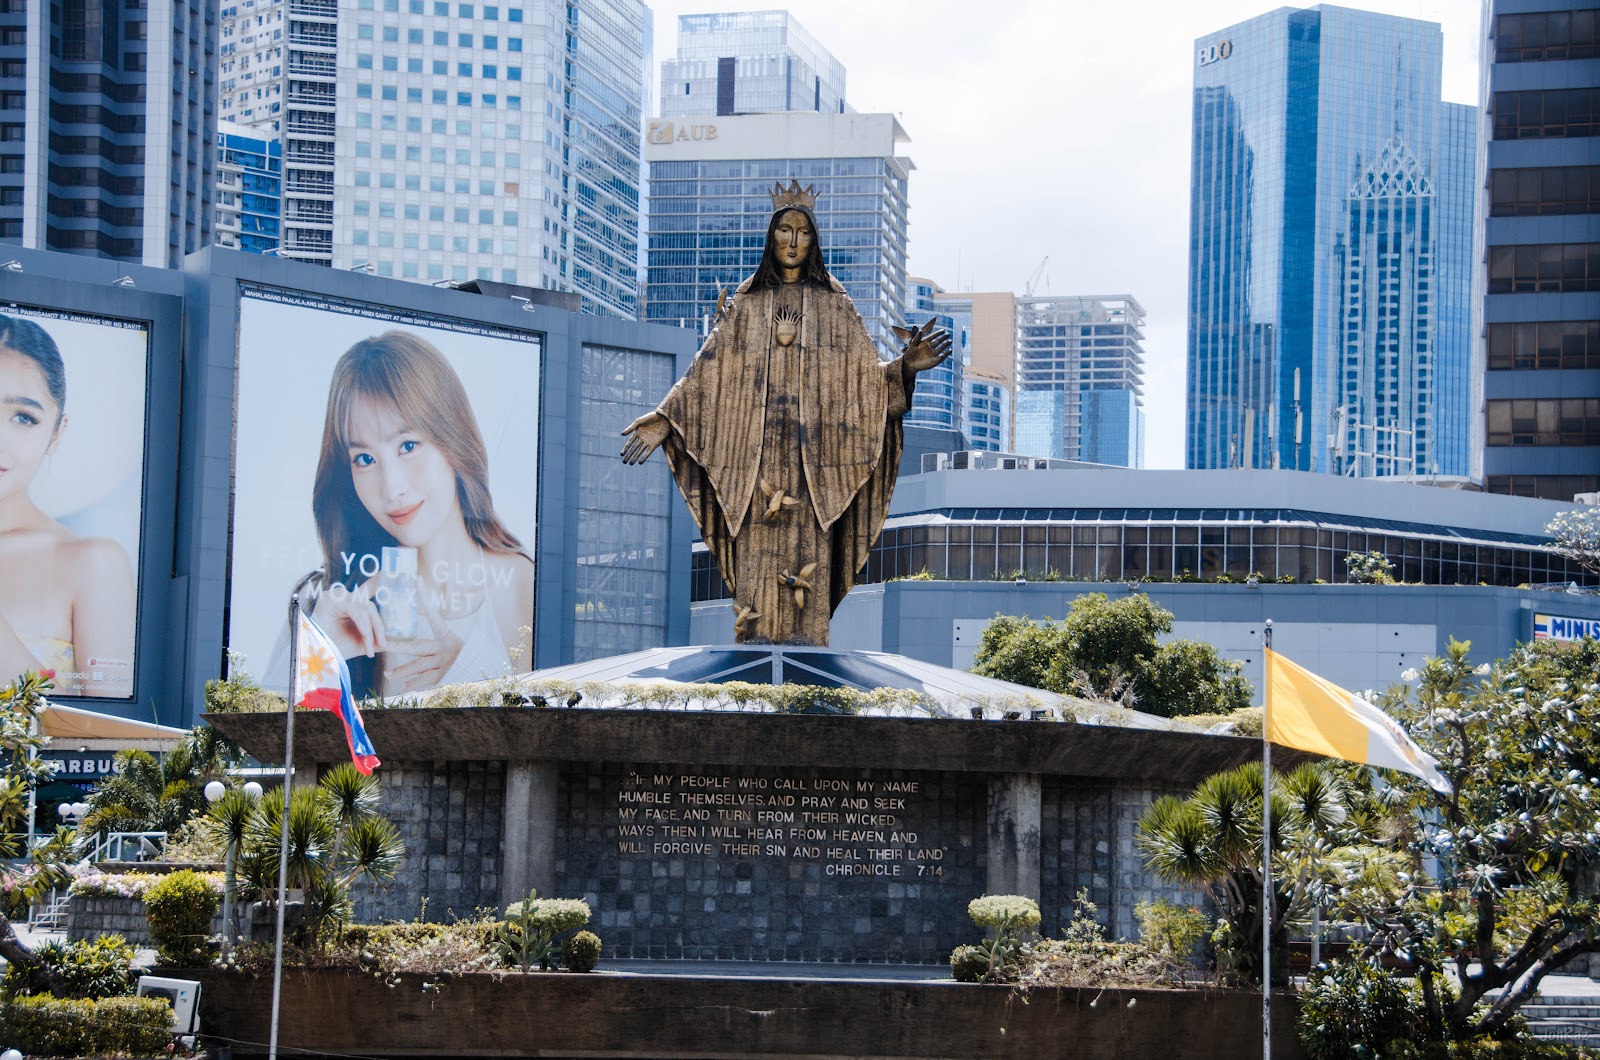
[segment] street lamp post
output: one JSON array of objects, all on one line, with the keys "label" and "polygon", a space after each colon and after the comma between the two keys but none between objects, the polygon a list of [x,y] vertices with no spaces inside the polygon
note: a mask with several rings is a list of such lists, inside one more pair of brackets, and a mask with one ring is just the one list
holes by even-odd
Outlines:
[{"label": "street lamp post", "polygon": [[[235,867],[238,850],[236,842],[230,837],[225,850],[225,871],[223,916],[224,924],[224,941],[230,944],[235,941],[236,931],[232,906],[236,886]],[[224,796],[228,789],[222,781],[212,780],[203,789],[207,802],[214,804]],[[251,800],[258,799],[262,793],[261,785],[251,780],[242,787],[243,792]]]}]

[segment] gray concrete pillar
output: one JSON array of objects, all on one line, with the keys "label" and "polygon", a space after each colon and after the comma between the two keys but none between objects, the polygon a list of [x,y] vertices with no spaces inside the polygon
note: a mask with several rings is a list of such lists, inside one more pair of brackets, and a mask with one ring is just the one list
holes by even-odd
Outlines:
[{"label": "gray concrete pillar", "polygon": [[536,889],[540,897],[554,897],[555,877],[554,868],[558,803],[559,769],[556,763],[536,761],[510,761],[506,768],[502,830],[500,903],[502,911],[509,904],[526,899],[531,888]]},{"label": "gray concrete pillar", "polygon": [[1001,774],[990,777],[988,793],[987,834],[987,870],[986,893],[1023,895],[1038,900],[1041,894],[1040,828],[1041,814],[1041,780],[1039,774]]}]

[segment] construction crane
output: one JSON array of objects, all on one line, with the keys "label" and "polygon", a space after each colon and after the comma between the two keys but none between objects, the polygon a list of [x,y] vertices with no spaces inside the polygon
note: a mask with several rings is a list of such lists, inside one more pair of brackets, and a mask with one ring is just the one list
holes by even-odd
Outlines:
[{"label": "construction crane", "polygon": [[1024,297],[1031,297],[1038,282],[1041,277],[1050,257],[1046,254],[1025,284]]}]

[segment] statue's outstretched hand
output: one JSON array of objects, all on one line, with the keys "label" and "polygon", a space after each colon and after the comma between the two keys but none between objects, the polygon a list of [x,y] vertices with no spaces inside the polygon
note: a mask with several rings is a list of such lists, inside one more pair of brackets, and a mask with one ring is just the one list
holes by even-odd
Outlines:
[{"label": "statue's outstretched hand", "polygon": [[952,353],[952,336],[948,330],[932,331],[934,323],[931,319],[918,328],[907,329],[898,327],[893,329],[905,344],[903,348],[903,359],[906,367],[915,372],[921,372],[937,366],[945,361]]},{"label": "statue's outstretched hand", "polygon": [[636,464],[642,462],[664,442],[670,433],[671,428],[668,420],[658,412],[653,411],[638,418],[622,430],[623,436],[629,436],[620,455],[626,464]]}]

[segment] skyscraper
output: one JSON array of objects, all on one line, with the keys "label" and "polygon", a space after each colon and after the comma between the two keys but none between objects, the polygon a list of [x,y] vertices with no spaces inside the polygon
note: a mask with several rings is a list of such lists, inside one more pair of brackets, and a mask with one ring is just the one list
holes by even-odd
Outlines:
[{"label": "skyscraper", "polygon": [[931,292],[933,307],[951,320],[956,350],[963,357],[962,418],[968,441],[973,449],[998,452],[1013,452],[1015,374],[1017,345],[1017,298],[1010,292],[947,292],[937,289]]},{"label": "skyscraper", "polygon": [[677,55],[662,63],[661,116],[648,125],[649,205],[646,319],[689,325],[707,322],[722,288],[732,291],[758,265],[771,212],[772,184],[794,180],[816,187],[820,243],[830,271],[847,289],[875,341],[886,355],[900,348],[890,328],[906,320],[907,183],[912,162],[896,153],[909,138],[892,114],[856,115],[844,104],[845,69],[786,11],[680,15]]},{"label": "skyscraper", "polygon": [[1481,84],[1486,133],[1487,203],[1479,230],[1488,266],[1483,280],[1486,348],[1482,390],[1486,432],[1482,467],[1489,491],[1570,501],[1575,493],[1600,491],[1600,198],[1600,78],[1594,73],[1600,54],[1600,16],[1592,2],[1552,0],[1534,5],[1494,1],[1487,10]]},{"label": "skyscraper", "polygon": [[1129,294],[1106,296],[1025,296],[1017,299],[1017,376],[1015,444],[1018,454],[1142,467],[1143,410],[1142,405],[1144,308]]},{"label": "skyscraper", "polygon": [[911,406],[903,418],[905,424],[955,431],[963,430],[963,405],[965,348],[965,331],[951,315],[941,310],[934,297],[941,290],[935,282],[922,277],[909,277],[908,284],[911,294],[906,315],[908,327],[919,327],[931,323],[935,329],[950,331],[953,343],[952,354],[941,364],[918,375]]},{"label": "skyscraper", "polygon": [[900,345],[890,328],[905,321],[908,159],[897,153],[908,137],[892,114],[822,114],[801,112],[681,121],[654,118],[648,125],[649,200],[646,319],[695,327],[709,320],[721,289],[734,290],[759,264],[772,209],[770,196],[775,183],[816,186],[820,245],[831,274],[845,287],[882,353],[897,352]]},{"label": "skyscraper", "polygon": [[968,365],[963,380],[963,422],[969,445],[976,450],[1005,453],[1013,451],[1012,426],[1012,389],[1005,380],[983,369]]},{"label": "skyscraper", "polygon": [[663,60],[661,70],[661,117],[673,119],[798,111],[845,114],[845,68],[788,11],[768,11],[680,15],[677,56]]},{"label": "skyscraper", "polygon": [[[578,292],[586,311],[634,317],[638,309],[639,178],[650,11],[638,0],[538,0],[516,4],[417,0],[242,0],[227,9],[251,31],[230,30],[224,77],[225,118],[252,124],[282,122],[285,178],[283,254],[304,260],[426,282],[481,279]],[[273,41],[279,20],[286,31],[280,57]]]},{"label": "skyscraper", "polygon": [[1277,467],[1363,476],[1467,476],[1470,472],[1469,412],[1472,302],[1462,296],[1470,275],[1472,108],[1440,102],[1442,33],[1436,24],[1324,5],[1305,10],[1279,9],[1198,40],[1193,122],[1186,460],[1188,467]]},{"label": "skyscraper", "polygon": [[159,266],[176,266],[183,256],[211,242],[216,93],[217,7],[201,0],[152,0],[124,5],[91,0],[62,0],[54,3],[10,3],[0,7],[0,239],[29,246]]}]

